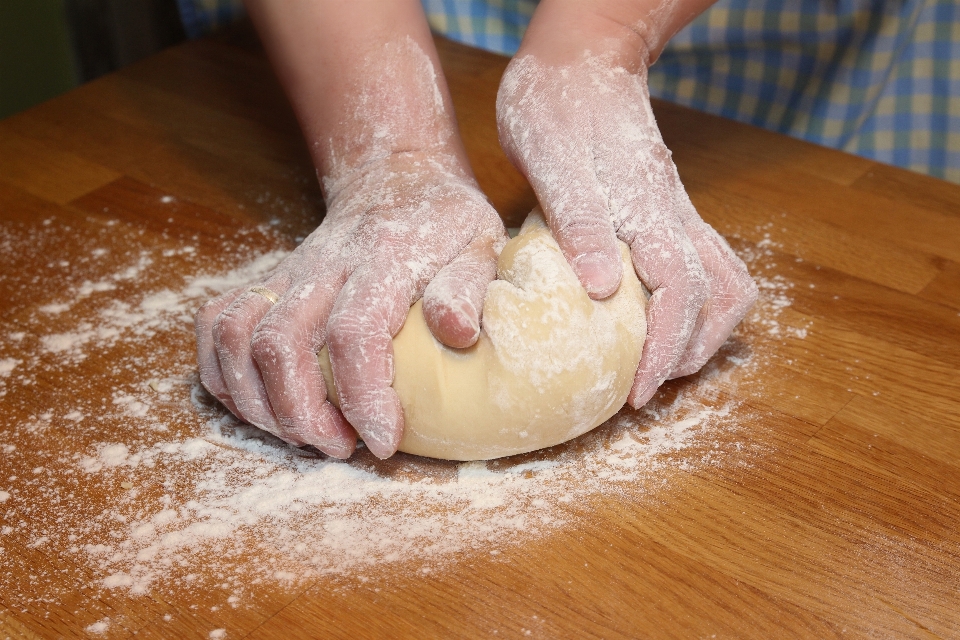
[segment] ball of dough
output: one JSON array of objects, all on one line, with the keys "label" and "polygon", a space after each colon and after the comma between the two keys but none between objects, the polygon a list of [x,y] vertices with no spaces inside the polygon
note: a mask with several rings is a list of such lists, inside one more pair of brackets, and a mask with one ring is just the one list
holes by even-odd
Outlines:
[{"label": "ball of dough", "polygon": [[[419,300],[411,309],[406,322],[393,341],[395,372],[393,385],[403,408],[406,426],[398,449],[411,454],[454,460],[484,460],[532,451],[565,442],[598,426],[624,406],[640,360],[646,330],[644,290],[635,273],[627,246],[621,243],[624,276],[617,292],[605,300],[593,301],[580,284],[537,210],[526,219],[518,236],[507,243],[498,259],[498,279],[489,285],[483,309],[481,334],[475,346],[464,349],[447,348],[433,337],[426,325]],[[328,397],[339,406],[326,346],[318,355],[327,384]]]}]

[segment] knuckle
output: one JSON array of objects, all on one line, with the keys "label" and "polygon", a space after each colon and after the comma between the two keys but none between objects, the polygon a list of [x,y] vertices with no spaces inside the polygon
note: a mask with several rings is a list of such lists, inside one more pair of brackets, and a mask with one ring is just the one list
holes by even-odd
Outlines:
[{"label": "knuckle", "polygon": [[720,279],[718,296],[726,302],[724,306],[728,307],[730,316],[742,317],[756,302],[759,296],[758,286],[743,264],[739,263],[732,266]]},{"label": "knuckle", "polygon": [[319,350],[313,323],[305,325],[293,317],[277,313],[270,313],[262,320],[253,331],[250,342],[252,355],[259,365],[279,359],[290,360],[300,353],[312,353]]},{"label": "knuckle", "polygon": [[748,273],[745,278],[745,289],[743,292],[743,298],[749,306],[751,306],[756,303],[759,297],[759,287],[752,277],[751,278]]},{"label": "knuckle", "polygon": [[561,216],[554,222],[553,226],[557,235],[564,236],[570,241],[576,241],[580,239],[588,239],[594,242],[598,239],[603,239],[607,236],[612,236],[611,229],[611,224],[605,211],[597,207],[594,211],[583,211],[575,215]]},{"label": "knuckle", "polygon": [[199,370],[200,380],[203,387],[212,395],[221,400],[224,395],[228,395],[224,386],[223,386],[219,370],[215,367],[207,365],[208,366],[200,365]]},{"label": "knuckle", "polygon": [[205,329],[212,326],[216,318],[222,310],[222,304],[220,299],[213,299],[203,304],[195,313],[194,320],[196,327]]},{"label": "knuckle", "polygon": [[759,291],[757,284],[747,271],[745,267],[741,266],[742,267],[731,273],[728,279],[731,292],[736,298],[752,303],[756,301]]},{"label": "knuckle", "polygon": [[273,322],[266,321],[261,323],[254,331],[251,337],[250,345],[253,358],[259,365],[276,360],[280,356],[290,353],[293,349],[293,340],[291,335],[280,326]]},{"label": "knuckle", "polygon": [[[389,300],[390,294],[386,293],[374,301],[362,298],[354,300],[337,309],[331,314],[326,327],[326,342],[336,348],[342,348],[353,345],[369,344],[376,337],[385,335],[389,336],[390,315],[394,309],[401,311],[396,301]],[[406,305],[402,310],[402,318],[406,317],[410,305]]]},{"label": "knuckle", "polygon": [[698,307],[702,307],[710,297],[711,291],[710,279],[704,267],[698,262],[688,269],[685,275],[685,283],[688,290],[691,303],[696,303]]},{"label": "knuckle", "polygon": [[748,275],[744,278],[738,278],[736,290],[734,291],[735,303],[733,306],[733,315],[740,319],[752,308],[759,298],[759,290],[753,279]]},{"label": "knuckle", "polygon": [[239,305],[233,304],[228,307],[219,314],[215,319],[213,323],[213,336],[218,345],[227,344],[234,344],[237,340],[241,340],[248,336],[249,332],[246,327],[247,315]]},{"label": "knuckle", "polygon": [[359,313],[341,313],[331,319],[327,327],[326,341],[332,349],[341,350],[357,342],[370,332],[371,322]]}]

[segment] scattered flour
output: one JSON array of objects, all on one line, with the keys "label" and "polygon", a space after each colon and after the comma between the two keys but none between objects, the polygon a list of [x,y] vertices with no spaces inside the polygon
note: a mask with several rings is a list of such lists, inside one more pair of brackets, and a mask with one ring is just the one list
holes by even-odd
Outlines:
[{"label": "scattered flour", "polygon": [[0,359],[0,377],[6,377],[16,368],[18,364],[21,364],[21,361],[13,358],[6,358],[4,359]]},{"label": "scattered flour", "polygon": [[[642,411],[622,411],[605,425],[567,445],[493,462],[453,463],[404,455],[380,462],[363,448],[349,461],[333,460],[312,449],[297,449],[232,418],[201,389],[196,374],[191,313],[209,297],[247,283],[270,270],[288,253],[280,249],[257,255],[236,247],[238,267],[214,269],[201,252],[130,251],[128,263],[106,265],[121,249],[99,247],[74,262],[88,265],[82,279],[44,304],[62,306],[64,312],[35,314],[17,326],[3,320],[0,333],[13,338],[0,344],[0,395],[20,419],[1,430],[0,511],[5,547],[0,589],[8,606],[56,602],[69,597],[68,583],[97,591],[134,594],[205,593],[216,587],[226,609],[244,605],[252,585],[270,583],[281,589],[324,574],[364,580],[380,567],[401,563],[425,574],[465,554],[494,555],[509,546],[576,524],[596,496],[653,504],[675,474],[741,459],[750,446],[740,428],[750,423],[751,409],[731,399],[730,389],[753,375],[769,339],[804,338],[805,327],[781,327],[778,317],[790,303],[791,282],[763,273],[774,248],[770,242],[740,250],[760,280],[761,302],[728,344],[695,381],[674,381]],[[54,572],[28,575],[6,540],[58,551],[65,562]],[[200,274],[174,282],[165,273],[175,261]],[[85,631],[98,635],[124,622],[102,616]],[[38,406],[33,388],[42,386],[47,397]],[[225,637],[226,629],[214,629],[209,637]]]},{"label": "scattered flour", "polygon": [[85,631],[92,634],[103,634],[109,629],[110,625],[110,618],[105,618],[86,627]]},{"label": "scattered flour", "polygon": [[61,313],[68,310],[70,308],[70,304],[64,303],[51,303],[53,304],[44,305],[38,308],[41,312],[46,313],[53,315]]}]

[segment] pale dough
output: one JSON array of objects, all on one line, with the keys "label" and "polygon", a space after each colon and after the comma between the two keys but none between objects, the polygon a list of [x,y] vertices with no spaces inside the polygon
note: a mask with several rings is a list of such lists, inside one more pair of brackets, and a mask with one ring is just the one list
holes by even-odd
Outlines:
[{"label": "pale dough", "polygon": [[[443,346],[427,329],[419,300],[411,309],[406,322],[393,341],[395,368],[394,388],[401,400],[406,427],[399,448],[408,453],[453,460],[482,460],[526,452],[562,443],[594,428],[615,414],[625,402],[640,360],[645,334],[645,294],[633,268],[628,248],[621,243],[624,277],[616,294],[602,301],[590,300],[537,211],[532,212],[516,237],[508,242],[498,259],[498,279],[489,285],[483,310],[481,334],[475,346],[460,350]],[[326,347],[318,355],[327,383],[328,397],[338,405]]]}]

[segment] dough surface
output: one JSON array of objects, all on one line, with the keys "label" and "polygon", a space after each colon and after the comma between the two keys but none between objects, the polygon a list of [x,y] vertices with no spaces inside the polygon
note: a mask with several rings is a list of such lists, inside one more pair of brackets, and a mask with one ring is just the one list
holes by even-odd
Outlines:
[{"label": "dough surface", "polygon": [[[483,309],[481,334],[475,346],[458,350],[444,346],[432,336],[424,320],[420,300],[411,308],[406,322],[393,341],[395,369],[394,384],[405,414],[405,431],[398,449],[407,453],[453,460],[482,460],[517,454],[562,443],[592,429],[612,416],[624,405],[640,360],[645,334],[645,294],[633,267],[627,247],[620,243],[625,275],[617,292],[602,302],[589,299],[537,210],[526,219],[518,236],[507,243],[498,260],[498,279],[489,285]],[[327,385],[328,397],[339,406],[326,347],[318,355]]]}]

